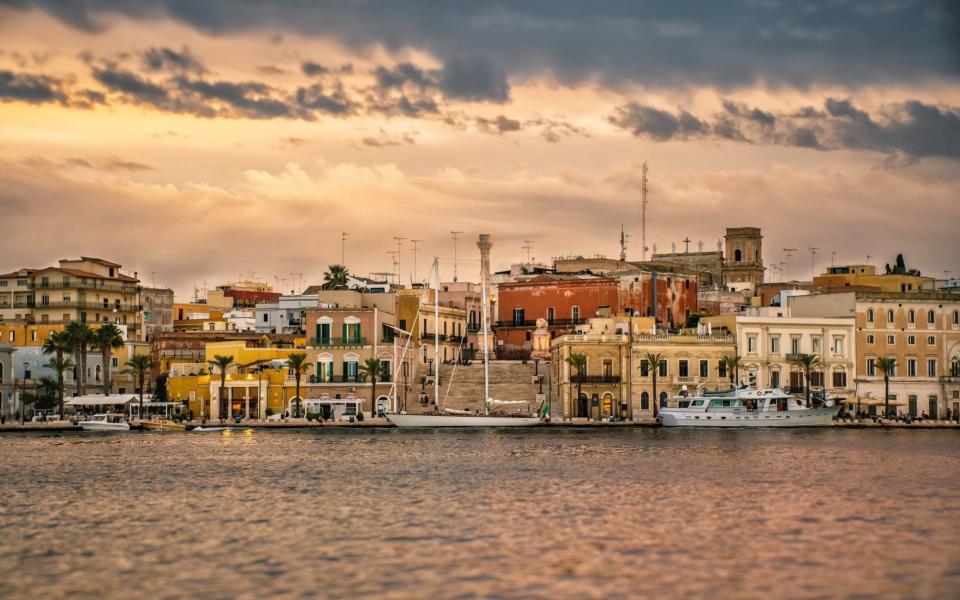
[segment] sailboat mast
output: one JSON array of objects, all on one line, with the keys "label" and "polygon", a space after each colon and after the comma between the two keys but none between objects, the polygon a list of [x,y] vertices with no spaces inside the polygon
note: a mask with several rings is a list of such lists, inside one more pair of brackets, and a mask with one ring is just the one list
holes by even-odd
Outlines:
[{"label": "sailboat mast", "polygon": [[434,362],[436,369],[434,376],[434,403],[439,408],[440,373],[439,350],[439,331],[440,327],[439,314],[439,291],[440,287],[439,272],[439,259],[435,256],[434,263],[435,286],[434,301]]}]

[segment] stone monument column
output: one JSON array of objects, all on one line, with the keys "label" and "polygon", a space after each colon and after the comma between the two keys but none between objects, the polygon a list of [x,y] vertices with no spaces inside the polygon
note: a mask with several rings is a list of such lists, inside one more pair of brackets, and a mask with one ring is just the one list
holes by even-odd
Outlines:
[{"label": "stone monument column", "polygon": [[481,254],[481,288],[483,296],[482,301],[482,312],[485,317],[482,321],[481,330],[478,335],[478,341],[482,350],[485,338],[487,344],[488,356],[491,360],[495,358],[495,345],[492,332],[493,315],[491,313],[491,302],[490,251],[492,247],[492,236],[488,234],[480,234],[477,244]]}]

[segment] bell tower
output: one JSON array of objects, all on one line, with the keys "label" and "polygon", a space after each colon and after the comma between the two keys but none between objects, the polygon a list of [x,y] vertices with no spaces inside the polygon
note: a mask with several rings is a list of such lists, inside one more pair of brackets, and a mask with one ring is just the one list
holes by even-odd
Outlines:
[{"label": "bell tower", "polygon": [[723,264],[723,284],[746,282],[760,285],[764,280],[764,268],[762,258],[762,238],[761,229],[756,227],[738,227],[734,228],[727,228],[725,236],[725,250]]}]

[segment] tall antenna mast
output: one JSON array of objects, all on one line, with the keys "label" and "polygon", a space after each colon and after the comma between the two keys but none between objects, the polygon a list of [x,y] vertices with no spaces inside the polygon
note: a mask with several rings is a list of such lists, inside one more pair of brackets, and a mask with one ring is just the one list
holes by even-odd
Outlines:
[{"label": "tall antenna mast", "polygon": [[808,248],[811,253],[811,282],[815,274],[815,256],[817,252],[820,248],[814,247],[810,247]]},{"label": "tall antenna mast", "polygon": [[524,240],[524,244],[521,248],[526,250],[527,256],[527,263],[529,266],[531,259],[531,251],[533,248],[532,244],[533,244],[535,240]]},{"label": "tall antenna mast", "polygon": [[831,267],[834,266],[835,266],[835,259],[837,255],[838,254],[836,250],[832,250],[834,251],[831,251]]},{"label": "tall antenna mast", "polygon": [[412,281],[415,282],[417,281],[417,258],[418,244],[423,243],[423,240],[413,239],[415,240],[410,240],[412,245],[413,259],[413,272]]},{"label": "tall antenna mast", "polygon": [[401,271],[401,262],[400,264],[402,240],[403,241],[407,239],[396,235],[392,238],[397,242],[396,266],[397,270],[397,278],[398,284],[402,286]]},{"label": "tall antenna mast", "polygon": [[783,250],[786,256],[786,273],[787,281],[790,281],[790,260],[792,253],[797,251],[797,249],[791,248],[784,248]]},{"label": "tall antenna mast", "polygon": [[391,277],[397,277],[397,284],[400,285],[399,274],[399,252],[396,250],[391,250],[386,253],[391,255],[392,261],[392,266]]},{"label": "tall antenna mast", "polygon": [[620,244],[620,262],[626,262],[627,257],[626,253],[627,243],[627,239],[628,237],[625,233],[623,225],[621,225]]},{"label": "tall antenna mast", "polygon": [[451,231],[454,243],[454,261],[453,282],[458,282],[457,267],[457,235],[464,233],[461,231]]},{"label": "tall antenna mast", "polygon": [[647,183],[648,166],[645,160],[642,165],[642,188],[641,186],[642,198],[641,232],[642,256],[642,261],[646,261],[647,257],[646,232],[646,213],[648,201],[647,198],[647,192],[648,188]]},{"label": "tall antenna mast", "polygon": [[348,232],[341,232],[341,265],[345,267],[345,241],[349,234]]}]

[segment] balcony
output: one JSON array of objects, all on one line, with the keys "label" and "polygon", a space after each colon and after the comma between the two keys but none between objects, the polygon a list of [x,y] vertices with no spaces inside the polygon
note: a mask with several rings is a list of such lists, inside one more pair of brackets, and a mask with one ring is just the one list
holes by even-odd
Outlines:
[{"label": "balcony", "polygon": [[572,384],[580,381],[585,384],[617,384],[621,382],[621,376],[617,375],[587,375],[582,377],[582,380],[578,380],[576,376],[571,379]]},{"label": "balcony", "polygon": [[66,282],[61,281],[41,282],[32,282],[29,287],[33,289],[90,289],[119,292],[123,293],[134,294],[138,292],[141,287],[137,284],[132,283],[106,282],[101,280],[83,281],[72,279]]},{"label": "balcony", "polygon": [[45,309],[70,308],[110,311],[116,310],[119,312],[136,312],[142,309],[142,305],[126,304],[111,304],[105,305],[101,302],[85,300],[73,300],[69,301],[55,301],[44,303],[43,302],[35,304],[32,308],[40,310]]},{"label": "balcony", "polygon": [[[435,338],[435,334],[431,332],[421,333],[420,338],[423,340],[432,340]],[[436,337],[441,341],[446,341],[448,336],[444,334],[440,334]]]},{"label": "balcony", "polygon": [[[523,320],[513,319],[511,320],[496,321],[495,326],[500,328],[517,327],[536,327],[536,319],[531,320],[527,319]],[[566,327],[584,324],[587,319],[577,318],[572,318],[568,319],[557,319],[547,320],[548,327]]]},{"label": "balcony", "polygon": [[351,347],[366,346],[367,342],[365,337],[332,337],[328,338],[311,338],[310,344],[315,347]]},{"label": "balcony", "polygon": [[325,377],[321,377],[314,375],[310,375],[308,378],[308,383],[313,384],[341,384],[346,383],[359,384],[365,382],[358,376],[351,377],[349,376],[337,375]]},{"label": "balcony", "polygon": [[481,329],[481,324],[472,322],[467,324],[467,331],[470,332],[479,332]]},{"label": "balcony", "polygon": [[673,384],[678,385],[694,385],[699,384],[700,378],[695,376],[688,376],[675,375],[673,378]]},{"label": "balcony", "polygon": [[464,336],[450,335],[448,339],[451,343],[458,344],[464,342],[466,338]]}]

